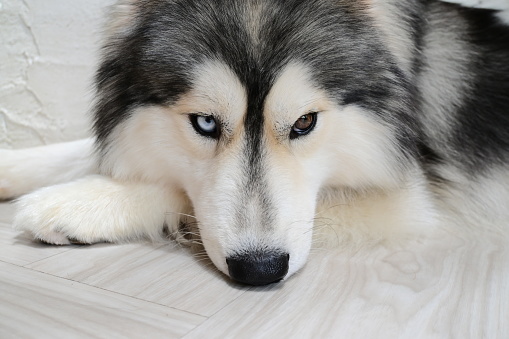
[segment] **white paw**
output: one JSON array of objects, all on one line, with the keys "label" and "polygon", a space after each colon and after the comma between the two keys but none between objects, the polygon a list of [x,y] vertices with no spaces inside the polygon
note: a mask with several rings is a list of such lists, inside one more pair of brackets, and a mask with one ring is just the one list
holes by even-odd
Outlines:
[{"label": "white paw", "polygon": [[38,237],[35,238],[45,243],[55,245],[69,245],[72,243],[64,234],[56,232],[51,231],[49,231],[44,234],[44,236]]},{"label": "white paw", "polygon": [[17,214],[14,221],[14,227],[19,230],[29,232],[36,238],[48,243],[56,244],[110,242],[123,242],[142,239],[156,240],[161,238],[164,224],[168,222],[167,208],[172,206],[165,191],[158,186],[135,183],[121,183],[102,176],[90,176],[83,179],[66,184],[47,187],[24,196],[17,201]]},{"label": "white paw", "polygon": [[[49,244],[62,245],[66,245],[71,243],[70,238],[85,243],[93,243],[107,240],[100,237],[94,229],[100,229],[102,223],[97,224],[98,220],[93,220],[98,208],[94,207],[93,201],[86,201],[82,195],[77,191],[73,193],[65,185],[52,186],[38,190],[21,198],[16,202],[17,212],[14,221],[14,228],[30,234],[35,238]],[[108,224],[108,219],[103,221]]]}]

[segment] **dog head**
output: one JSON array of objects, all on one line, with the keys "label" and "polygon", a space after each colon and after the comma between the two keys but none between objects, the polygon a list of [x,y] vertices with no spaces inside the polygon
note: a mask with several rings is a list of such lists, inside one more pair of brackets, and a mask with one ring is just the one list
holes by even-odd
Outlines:
[{"label": "dog head", "polygon": [[95,116],[95,129],[102,157],[102,170],[118,178],[157,182],[185,193],[191,202],[205,249],[217,268],[238,281],[253,284],[264,284],[277,281],[297,271],[306,261],[311,245],[313,223],[320,192],[329,187],[363,190],[369,187],[387,187],[397,184],[398,175],[410,161],[414,152],[412,119],[407,116],[409,105],[407,80],[379,39],[364,5],[350,1],[232,1],[212,0],[137,1],[131,0],[117,6],[109,29],[102,63],[97,76],[98,100]]}]

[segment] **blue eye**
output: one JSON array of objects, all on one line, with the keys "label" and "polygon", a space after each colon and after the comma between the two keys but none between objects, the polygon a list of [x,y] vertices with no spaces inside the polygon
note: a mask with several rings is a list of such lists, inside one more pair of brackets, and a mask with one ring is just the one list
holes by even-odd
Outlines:
[{"label": "blue eye", "polygon": [[216,122],[213,117],[207,116],[198,116],[196,119],[197,126],[199,127],[202,132],[207,133],[213,133],[216,129]]},{"label": "blue eye", "polygon": [[200,135],[211,138],[218,139],[220,134],[219,128],[218,124],[213,116],[209,115],[191,114],[189,116],[191,123],[193,127]]}]

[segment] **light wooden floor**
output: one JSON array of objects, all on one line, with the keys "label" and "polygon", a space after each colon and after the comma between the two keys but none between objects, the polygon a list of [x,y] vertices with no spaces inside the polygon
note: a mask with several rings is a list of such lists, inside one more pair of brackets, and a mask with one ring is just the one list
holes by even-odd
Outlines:
[{"label": "light wooden floor", "polygon": [[283,283],[257,288],[241,286],[231,283],[207,261],[197,258],[187,249],[171,244],[144,244],[53,247],[34,243],[10,229],[13,212],[12,205],[0,203],[0,338],[202,338],[509,338],[509,253],[506,241],[477,237],[471,240],[454,234],[447,238],[415,244],[399,250],[391,250],[381,247],[348,255],[343,252],[318,250],[313,253],[306,267],[299,273]]}]

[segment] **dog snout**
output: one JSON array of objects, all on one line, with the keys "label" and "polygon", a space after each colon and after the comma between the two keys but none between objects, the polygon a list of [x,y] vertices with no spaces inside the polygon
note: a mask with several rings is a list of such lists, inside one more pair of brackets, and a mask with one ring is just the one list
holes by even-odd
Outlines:
[{"label": "dog snout", "polygon": [[226,260],[229,272],[231,278],[239,282],[251,285],[264,285],[277,282],[284,278],[288,272],[289,266],[289,254],[282,252],[248,252],[239,255],[239,254],[228,257]]}]

